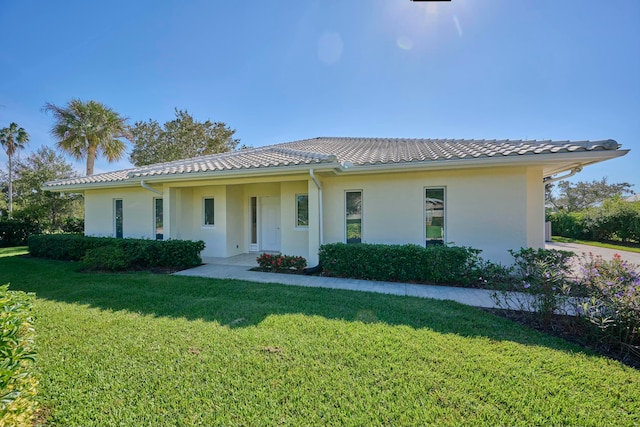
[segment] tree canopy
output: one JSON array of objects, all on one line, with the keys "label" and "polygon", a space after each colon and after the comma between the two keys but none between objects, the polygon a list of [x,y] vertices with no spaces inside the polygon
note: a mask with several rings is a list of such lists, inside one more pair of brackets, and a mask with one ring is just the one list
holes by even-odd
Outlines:
[{"label": "tree canopy", "polygon": [[613,197],[634,193],[631,189],[632,185],[626,182],[609,184],[606,177],[599,180],[594,180],[590,182],[581,181],[573,183],[566,181],[562,181],[558,182],[557,190],[557,196],[553,194],[552,187],[547,186],[547,194],[548,200],[556,207],[571,212],[578,211],[601,204],[607,199]]},{"label": "tree canopy", "polygon": [[137,166],[170,161],[211,154],[223,153],[235,150],[240,141],[234,138],[235,130],[229,128],[224,122],[213,122],[209,120],[202,122],[196,120],[185,110],[175,108],[175,119],[164,123],[162,127],[156,120],[140,121],[135,123],[131,130],[132,141],[134,146],[130,156],[130,162]]},{"label": "tree canopy", "polygon": [[15,166],[15,180],[14,184],[16,208],[16,218],[27,218],[49,230],[57,230],[63,228],[65,219],[69,217],[82,217],[82,197],[75,194],[67,194],[45,191],[41,189],[44,182],[77,176],[71,164],[49,147],[42,147],[23,159],[16,159]]},{"label": "tree canopy", "polygon": [[46,103],[42,110],[52,113],[55,120],[50,132],[52,136],[57,139],[57,147],[79,160],[86,157],[86,176],[93,175],[94,171],[94,163],[99,154],[104,155],[110,162],[118,160],[124,155],[126,146],[123,138],[129,138],[129,134],[126,119],[110,108],[96,101],[82,101],[78,99],[71,99],[65,107],[60,107],[50,103]]},{"label": "tree canopy", "polygon": [[24,146],[29,140],[29,135],[23,128],[18,126],[14,121],[9,126],[0,130],[0,143],[7,153],[8,159],[8,168],[9,172],[8,177],[8,205],[9,217],[12,217],[13,207],[13,170],[12,159],[17,150],[24,148]]}]

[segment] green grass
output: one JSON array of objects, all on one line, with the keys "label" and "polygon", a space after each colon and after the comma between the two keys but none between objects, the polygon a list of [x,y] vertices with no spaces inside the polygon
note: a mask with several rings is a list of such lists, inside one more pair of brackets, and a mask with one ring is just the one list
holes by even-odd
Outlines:
[{"label": "green grass", "polygon": [[568,243],[575,243],[593,246],[606,248],[616,250],[640,253],[640,245],[634,244],[618,244],[607,242],[608,243],[594,241],[590,241],[574,239],[558,236],[553,236],[552,239],[553,242]]},{"label": "green grass", "polygon": [[640,372],[616,362],[587,352],[565,342],[470,307],[448,302],[377,294],[138,273],[116,274],[76,273],[74,264],[14,256],[0,258],[0,283],[11,281],[11,288],[36,292],[39,400],[49,414],[47,424],[54,426],[181,425],[638,425],[640,421]]},{"label": "green grass", "polygon": [[29,247],[23,246],[19,246],[21,247],[0,248],[0,258],[5,257],[17,256],[21,255],[25,255],[29,253],[28,248]]}]

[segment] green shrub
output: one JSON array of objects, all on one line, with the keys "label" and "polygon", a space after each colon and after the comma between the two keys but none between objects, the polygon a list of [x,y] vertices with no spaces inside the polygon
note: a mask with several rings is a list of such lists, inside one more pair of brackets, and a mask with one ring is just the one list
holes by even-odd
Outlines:
[{"label": "green shrub", "polygon": [[84,219],[75,217],[68,217],[63,220],[61,227],[63,232],[68,233],[84,233]]},{"label": "green shrub", "polygon": [[284,272],[289,271],[302,272],[307,265],[307,262],[305,258],[300,256],[278,255],[273,255],[266,253],[262,253],[256,260],[260,268],[267,271],[278,272]]},{"label": "green shrub", "polygon": [[370,280],[424,283],[453,284],[472,284],[477,282],[480,265],[479,250],[466,247],[440,245],[425,247],[414,245],[354,244],[334,243],[321,246],[319,256],[324,272],[329,275]]},{"label": "green shrub", "polygon": [[613,348],[627,354],[632,353],[640,357],[640,268],[623,260],[617,253],[612,260],[608,261],[599,256],[589,255],[584,259],[581,282],[586,288],[589,294],[581,308],[580,313],[595,329],[596,335],[601,344],[608,348]]},{"label": "green shrub", "polygon": [[546,219],[551,222],[553,235],[576,239],[587,239],[590,237],[589,230],[585,227],[584,218],[584,212],[579,212],[569,213],[562,211],[549,214]]},{"label": "green shrub", "polygon": [[547,215],[547,220],[552,222],[552,231],[554,235],[577,239],[600,241],[619,239],[619,240],[640,242],[640,202],[629,202],[619,197],[605,200],[602,206],[587,209],[583,211],[569,213],[561,211]]},{"label": "green shrub", "polygon": [[82,263],[85,269],[90,270],[120,271],[129,268],[131,264],[130,258],[126,255],[124,249],[118,246],[113,246],[109,245],[87,250],[87,251],[82,259]]},{"label": "green shrub", "polygon": [[[77,234],[54,234],[52,235],[35,235],[30,237],[28,241],[30,253],[34,256],[60,260],[79,261],[86,255],[88,251],[104,247],[116,247],[121,251],[132,268],[159,268],[182,269],[193,267],[202,264],[200,253],[205,247],[204,241],[173,240],[161,241],[142,239],[124,239],[84,236]],[[89,258],[91,262],[94,262],[96,254],[92,254]]]},{"label": "green shrub", "polygon": [[81,234],[42,234],[38,235],[33,235],[29,237],[28,242],[29,250],[32,256],[61,260],[80,261],[87,251],[98,247],[108,245],[110,239],[106,238],[96,238],[86,237]]},{"label": "green shrub", "polygon": [[538,313],[547,325],[551,320],[554,313],[565,312],[573,307],[569,305],[572,297],[579,291],[572,287],[573,283],[570,279],[572,272],[570,262],[574,255],[572,252],[555,250],[524,248],[517,251],[509,250],[510,254],[514,257],[514,264],[511,270],[511,280],[504,283],[500,290],[492,295],[494,300],[498,306],[507,309],[514,309]]},{"label": "green shrub", "polygon": [[12,291],[8,290],[9,285],[1,285],[0,290],[0,352],[0,426],[15,426],[30,425],[37,405],[35,399],[37,382],[33,375],[35,356],[34,344],[35,340],[35,332],[33,327],[32,296],[23,292]]},{"label": "green shrub", "polygon": [[29,236],[41,232],[38,224],[28,220],[12,219],[8,219],[4,220],[0,220],[0,247],[8,247],[25,245]]}]

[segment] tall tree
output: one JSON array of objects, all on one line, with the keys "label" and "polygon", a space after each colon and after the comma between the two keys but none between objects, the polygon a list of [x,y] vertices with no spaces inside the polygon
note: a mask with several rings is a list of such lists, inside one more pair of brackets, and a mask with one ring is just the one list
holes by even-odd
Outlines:
[{"label": "tall tree", "polygon": [[606,177],[599,180],[594,180],[590,182],[581,181],[574,183],[567,181],[562,181],[558,182],[558,196],[554,198],[551,194],[551,201],[556,207],[564,209],[570,212],[578,211],[601,204],[606,199],[617,196],[633,193],[631,189],[632,185],[626,182],[609,184]]},{"label": "tall tree", "polygon": [[94,163],[99,154],[104,155],[110,162],[118,160],[123,156],[126,147],[123,138],[129,138],[129,131],[126,123],[127,119],[121,116],[116,112],[103,104],[92,100],[84,102],[78,99],[71,99],[65,107],[60,107],[50,103],[46,103],[42,110],[52,113],[55,121],[51,129],[51,133],[57,140],[57,147],[79,160],[86,158],[86,176],[93,175],[94,171]]},{"label": "tall tree", "polygon": [[74,194],[66,194],[41,190],[44,182],[78,176],[76,172],[63,156],[58,154],[52,149],[48,147],[42,147],[23,159],[17,159],[15,163],[15,185],[16,217],[28,218],[39,224],[45,229],[55,231],[61,229],[66,217],[83,217],[83,209],[82,196]]},{"label": "tall tree", "polygon": [[9,217],[11,218],[13,211],[13,192],[12,159],[17,150],[24,148],[24,146],[29,140],[29,135],[23,128],[18,126],[14,121],[9,126],[0,130],[0,143],[4,148],[8,157],[8,168],[9,172],[8,179],[8,198],[9,200],[8,205]]},{"label": "tall tree", "polygon": [[130,155],[130,161],[137,166],[170,161],[199,156],[234,151],[239,143],[239,139],[234,139],[235,130],[228,127],[225,123],[212,121],[198,122],[185,110],[178,110],[176,107],[175,112],[176,119],[167,122],[162,126],[156,121],[151,119],[145,122],[136,122],[131,131],[134,147]]}]

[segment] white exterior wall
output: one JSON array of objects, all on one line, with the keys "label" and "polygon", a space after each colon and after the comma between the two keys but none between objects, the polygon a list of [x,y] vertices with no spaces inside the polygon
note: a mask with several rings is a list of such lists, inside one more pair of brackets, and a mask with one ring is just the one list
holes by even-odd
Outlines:
[{"label": "white exterior wall", "polygon": [[[191,203],[186,197],[182,202],[185,206],[190,204],[192,208],[182,216],[189,219],[191,223],[190,240],[203,240],[206,246],[201,255],[207,257],[226,257],[227,249],[226,228],[227,224],[226,201],[226,186],[204,186],[191,189]],[[204,225],[204,198],[214,198],[214,225]]]},{"label": "white exterior wall", "polygon": [[543,190],[541,169],[518,168],[485,169],[415,173],[402,173],[325,177],[323,181],[324,201],[324,243],[345,242],[345,190],[362,190],[362,241],[368,243],[402,244],[407,243],[425,245],[425,226],[424,209],[425,187],[446,187],[446,213],[445,238],[447,242],[482,249],[484,258],[508,264],[513,261],[507,250],[528,246],[543,247]]},{"label": "white exterior wall", "polygon": [[283,182],[281,185],[281,253],[288,255],[299,255],[308,258],[309,246],[309,227],[296,227],[297,220],[296,215],[296,195],[301,194],[308,194],[308,186],[307,181],[295,181],[293,182]]},{"label": "white exterior wall", "polygon": [[[446,242],[482,249],[484,258],[507,264],[513,262],[507,250],[528,247],[544,247],[544,188],[541,168],[520,167],[427,172],[319,176],[323,190],[323,242],[345,242],[345,190],[362,190],[362,242],[425,245],[424,200],[426,187],[446,187]],[[302,255],[314,266],[317,261],[317,249],[319,241],[318,189],[308,176],[300,176],[294,181],[179,187],[164,186],[164,208],[165,238],[203,240],[206,244],[202,257],[225,257],[250,251],[250,197],[280,197],[281,252],[288,255]],[[123,236],[135,238],[154,238],[153,198],[160,196],[141,188],[109,190],[86,190],[85,195],[85,235],[114,236],[114,199],[123,199]],[[296,194],[309,194],[309,228],[296,227]],[[215,198],[215,226],[203,225],[203,200],[206,196]]]},{"label": "white exterior wall", "polygon": [[249,213],[245,208],[243,186],[239,185],[230,185],[226,187],[226,200],[227,242],[226,257],[248,252],[248,238],[245,238],[244,216]]},{"label": "white exterior wall", "polygon": [[123,238],[145,238],[150,239],[155,238],[155,225],[153,209],[154,204],[153,199],[160,196],[141,188],[124,189],[120,188],[111,190],[87,190],[84,195],[85,201],[85,236],[115,237],[114,206],[114,199],[123,199]]}]

